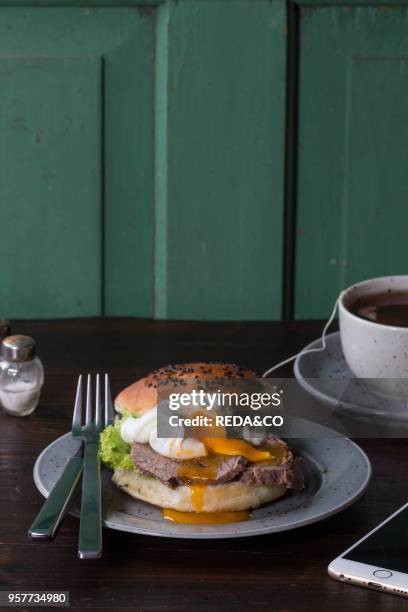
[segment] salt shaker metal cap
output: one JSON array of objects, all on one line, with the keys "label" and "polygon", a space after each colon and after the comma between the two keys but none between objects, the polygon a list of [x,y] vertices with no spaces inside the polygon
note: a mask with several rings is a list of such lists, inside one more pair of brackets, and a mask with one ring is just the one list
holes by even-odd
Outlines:
[{"label": "salt shaker metal cap", "polygon": [[3,339],[1,346],[1,352],[4,359],[10,362],[27,362],[33,360],[36,354],[36,344],[33,338],[23,335],[12,335]]},{"label": "salt shaker metal cap", "polygon": [[0,320],[0,339],[5,337],[10,335],[10,321],[6,319],[2,320]]}]

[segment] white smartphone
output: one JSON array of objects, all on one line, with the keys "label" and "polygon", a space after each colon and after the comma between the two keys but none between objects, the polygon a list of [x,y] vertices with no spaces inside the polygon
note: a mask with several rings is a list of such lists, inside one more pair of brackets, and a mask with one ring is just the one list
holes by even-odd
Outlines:
[{"label": "white smartphone", "polygon": [[328,569],[329,576],[344,582],[377,590],[396,595],[408,597],[408,502],[374,529],[329,564]]}]

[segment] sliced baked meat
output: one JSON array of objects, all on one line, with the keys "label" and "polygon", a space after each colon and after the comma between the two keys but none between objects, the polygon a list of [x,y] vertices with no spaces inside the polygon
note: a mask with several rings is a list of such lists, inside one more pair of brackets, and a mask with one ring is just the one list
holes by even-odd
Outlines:
[{"label": "sliced baked meat", "polygon": [[[287,450],[286,444],[277,438],[270,437],[268,441],[270,448],[274,447],[276,455],[284,454],[284,459],[282,463],[273,464],[267,461],[251,463],[242,456],[219,456],[216,463],[212,462],[213,474],[208,478],[207,457],[187,462],[181,462],[168,458],[157,453],[148,444],[132,443],[131,456],[134,466],[143,473],[156,478],[165,484],[173,488],[192,481],[185,466],[188,462],[193,464],[198,479],[202,468],[204,477],[210,484],[221,484],[238,479],[247,484],[262,485],[283,485],[289,489],[302,489],[305,485],[305,468],[303,458],[294,458],[292,453]],[[279,448],[280,452],[276,452]]]},{"label": "sliced baked meat", "polygon": [[284,463],[275,465],[267,462],[259,462],[250,464],[241,476],[241,481],[247,484],[262,485],[284,485],[286,488],[300,490],[304,488],[305,484],[305,468],[303,459],[299,458],[294,458],[291,452],[288,452]]},{"label": "sliced baked meat", "polygon": [[238,476],[244,472],[248,464],[248,460],[241,456],[224,456],[223,460],[219,464],[217,469],[217,473],[216,480],[213,482],[218,484],[225,483],[235,479]]},{"label": "sliced baked meat", "polygon": [[154,477],[171,487],[175,487],[182,483],[178,475],[179,466],[179,462],[173,460],[157,453],[148,445],[135,442],[131,447],[131,458],[135,467],[143,473]]},{"label": "sliced baked meat", "polygon": [[[173,488],[188,482],[188,478],[179,475],[180,467],[181,463],[187,463],[174,460],[163,456],[157,453],[147,444],[133,443],[131,450],[131,456],[134,466],[143,473],[152,476],[156,478],[165,484]],[[243,456],[222,456],[216,464],[214,476],[210,479],[212,484],[220,484],[233,480],[245,470],[248,462]],[[199,471],[201,465],[205,470],[206,464],[206,458],[194,460]]]}]

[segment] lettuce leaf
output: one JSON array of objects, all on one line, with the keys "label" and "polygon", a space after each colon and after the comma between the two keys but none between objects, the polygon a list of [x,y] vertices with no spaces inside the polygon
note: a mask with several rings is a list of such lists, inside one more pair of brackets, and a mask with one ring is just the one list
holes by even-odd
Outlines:
[{"label": "lettuce leaf", "polygon": [[121,419],[117,419],[114,425],[111,425],[101,432],[100,437],[100,441],[99,454],[101,461],[111,468],[112,470],[116,469],[131,470],[135,469],[134,468],[130,455],[131,446],[122,440],[120,433]]}]

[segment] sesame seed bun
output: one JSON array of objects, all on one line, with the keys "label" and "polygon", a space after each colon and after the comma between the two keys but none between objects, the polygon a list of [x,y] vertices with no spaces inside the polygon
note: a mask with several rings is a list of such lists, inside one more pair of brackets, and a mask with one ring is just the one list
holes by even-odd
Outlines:
[{"label": "sesame seed bun", "polygon": [[193,363],[170,365],[160,368],[122,390],[115,399],[115,407],[118,412],[138,416],[142,415],[157,405],[157,390],[159,386],[174,385],[182,385],[182,391],[187,392],[205,382],[219,379],[236,380],[247,380],[255,378],[256,374],[252,371],[233,364],[223,363],[200,363]]}]

